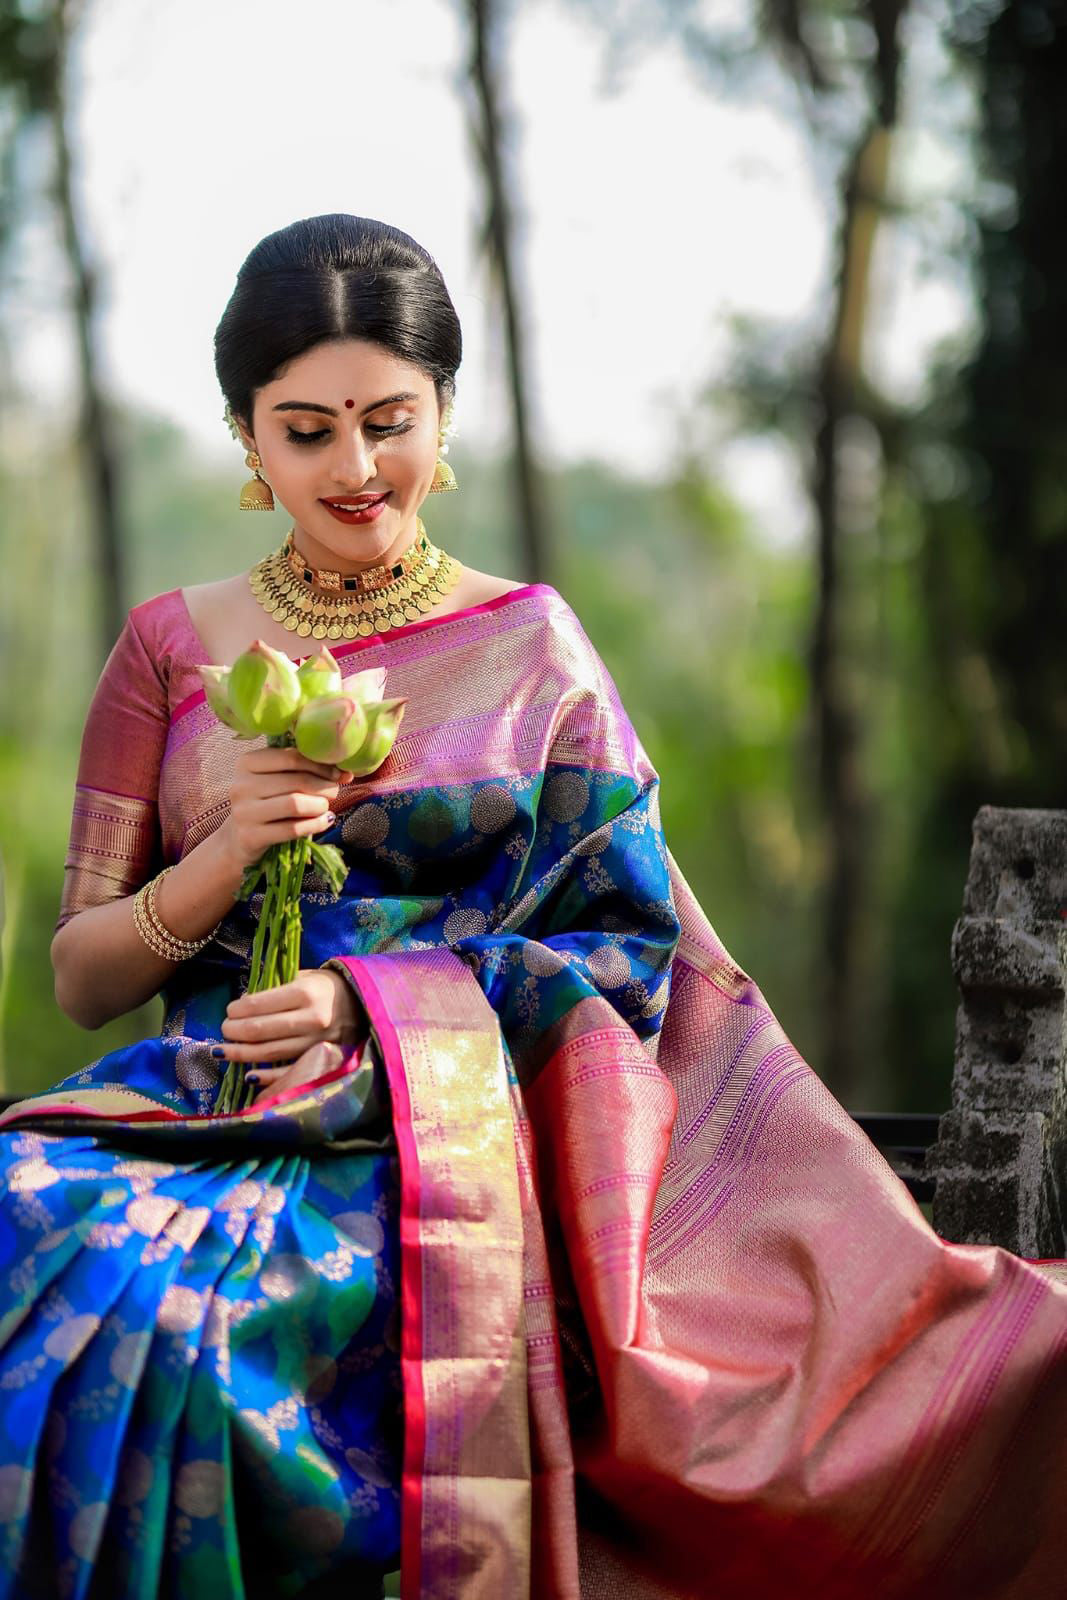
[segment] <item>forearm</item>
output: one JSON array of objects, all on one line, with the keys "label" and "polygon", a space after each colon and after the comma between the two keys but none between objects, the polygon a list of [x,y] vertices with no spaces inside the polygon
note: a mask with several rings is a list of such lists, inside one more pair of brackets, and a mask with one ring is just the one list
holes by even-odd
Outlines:
[{"label": "forearm", "polygon": [[[57,932],[51,946],[57,1004],[64,1013],[85,1028],[95,1029],[151,1000],[181,963],[157,955],[144,943],[135,925],[133,912],[134,894],[78,913]],[[164,925],[179,938],[195,940],[209,933],[232,907],[242,874],[228,848],[223,825],[205,838],[166,875],[156,891],[155,907]]]}]

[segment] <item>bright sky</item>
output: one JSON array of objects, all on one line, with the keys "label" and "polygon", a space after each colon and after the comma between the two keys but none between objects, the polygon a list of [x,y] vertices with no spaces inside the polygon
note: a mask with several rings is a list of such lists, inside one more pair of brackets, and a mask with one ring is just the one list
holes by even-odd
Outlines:
[{"label": "bright sky", "polygon": [[[80,58],[84,74],[75,148],[86,224],[106,296],[101,351],[112,386],[121,396],[172,418],[206,446],[233,453],[212,364],[212,334],[244,255],[262,235],[301,216],[340,209],[383,219],[411,233],[436,257],[465,330],[455,418],[464,447],[496,449],[508,434],[501,330],[474,247],[480,199],[466,124],[463,35],[450,0],[322,0],[302,9],[285,0],[89,0]],[[812,316],[827,293],[829,227],[801,133],[765,99],[718,104],[671,47],[639,53],[614,94],[603,87],[605,43],[585,17],[556,2],[520,6],[508,46],[508,94],[520,124],[515,163],[536,444],[549,464],[599,456],[642,478],[659,478],[677,452],[696,393],[727,368],[729,318],[739,312],[786,321]],[[883,309],[871,351],[884,381],[903,394],[917,389],[931,344],[967,317],[960,286],[923,277],[918,251],[904,233],[882,246]],[[779,449],[749,444],[728,450],[716,465],[777,543],[802,533],[807,512],[792,467]],[[28,301],[18,355],[23,382],[61,401],[72,376],[65,331],[39,292]],[[912,142],[927,183],[945,168],[935,149]]]}]

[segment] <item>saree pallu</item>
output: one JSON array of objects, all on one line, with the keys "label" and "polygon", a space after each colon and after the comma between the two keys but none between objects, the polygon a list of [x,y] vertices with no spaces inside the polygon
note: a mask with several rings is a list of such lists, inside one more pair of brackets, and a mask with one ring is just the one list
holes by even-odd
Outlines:
[{"label": "saree pallu", "polygon": [[[578,620],[553,590],[532,585],[498,601],[334,651],[388,671],[388,693],[409,699],[400,740],[374,779],[343,789],[332,833],[350,869],[339,901],[308,876],[301,965],[332,967],[356,988],[371,1023],[371,1043],[326,1077],[232,1117],[212,1117],[220,1020],[246,977],[259,897],[235,906],[212,944],[174,974],[161,1037],[106,1056],[1,1118],[0,1522],[9,1594],[370,1593],[399,1552],[404,1600],[650,1600],[795,1596],[1042,1599],[1063,1592],[1067,1537],[1058,1505],[1067,1457],[1067,1266],[940,1240],[884,1160],[798,1055],[756,985],[723,948],[667,851],[658,819],[658,781]],[[136,887],[160,864],[180,858],[222,820],[235,745],[192,684],[201,649],[177,590],[133,610],[97,688],[83,743],[61,919]],[[53,1590],[33,1575],[44,1547],[59,1578]]]}]

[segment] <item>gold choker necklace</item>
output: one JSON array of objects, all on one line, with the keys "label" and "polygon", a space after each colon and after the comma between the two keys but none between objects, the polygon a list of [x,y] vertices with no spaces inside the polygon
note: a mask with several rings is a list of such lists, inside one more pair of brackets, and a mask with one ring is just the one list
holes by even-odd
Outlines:
[{"label": "gold choker necklace", "polygon": [[419,620],[453,589],[462,571],[461,564],[431,543],[421,519],[416,517],[417,537],[411,546],[393,563],[370,568],[352,576],[309,566],[294,545],[294,529],[290,529],[283,546],[260,561],[248,575],[254,597],[275,620],[300,637],[332,640],[366,637]]}]

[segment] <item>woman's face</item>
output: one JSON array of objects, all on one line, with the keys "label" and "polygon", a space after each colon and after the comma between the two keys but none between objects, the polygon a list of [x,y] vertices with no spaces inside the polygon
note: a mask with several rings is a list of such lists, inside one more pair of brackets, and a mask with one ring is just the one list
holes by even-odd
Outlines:
[{"label": "woman's face", "polygon": [[[416,538],[416,512],[429,490],[437,459],[440,412],[432,379],[371,341],[354,339],[320,344],[290,363],[282,374],[254,393],[252,429],[263,476],[295,524],[295,544],[311,565],[351,573],[395,558]],[[345,521],[344,506],[381,497],[381,509],[371,520]]]}]

